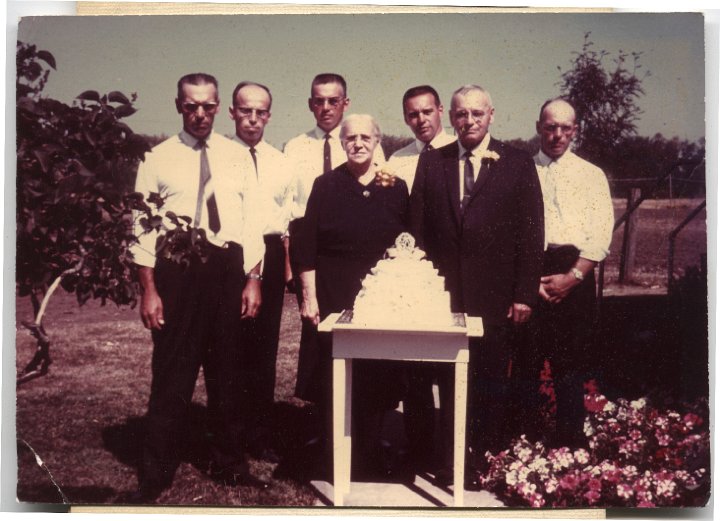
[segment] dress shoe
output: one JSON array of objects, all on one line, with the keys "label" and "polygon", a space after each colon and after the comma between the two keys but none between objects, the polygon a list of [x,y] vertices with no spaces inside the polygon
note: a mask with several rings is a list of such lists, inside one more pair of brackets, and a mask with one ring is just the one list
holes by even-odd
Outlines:
[{"label": "dress shoe", "polygon": [[249,453],[253,458],[262,460],[271,463],[276,464],[280,462],[281,458],[272,446],[272,445],[267,439],[259,439],[251,444],[248,450]]}]

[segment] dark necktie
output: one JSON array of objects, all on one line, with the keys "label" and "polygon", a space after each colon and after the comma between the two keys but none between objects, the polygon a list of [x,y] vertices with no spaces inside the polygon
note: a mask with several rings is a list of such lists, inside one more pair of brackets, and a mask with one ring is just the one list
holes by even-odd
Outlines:
[{"label": "dark necktie", "polygon": [[[207,143],[203,140],[199,140],[194,148],[201,151],[200,158],[200,179],[195,218],[195,226],[198,227],[200,223],[205,190],[207,182],[211,179],[211,175],[207,153]],[[220,222],[218,209],[214,193],[211,193],[207,199],[208,222],[210,230],[216,233],[220,230]]]},{"label": "dark necktie", "polygon": [[473,187],[475,182],[473,165],[470,159],[472,155],[472,152],[468,151],[464,155],[465,160],[464,167],[464,193],[461,206],[463,210],[467,207]]},{"label": "dark necktie", "polygon": [[421,154],[434,149],[434,147],[429,143],[427,143],[423,148],[421,152]]},{"label": "dark necktie", "polygon": [[325,139],[324,143],[323,156],[323,172],[326,172],[332,170],[331,153],[331,149],[329,141],[330,137],[330,134],[325,134],[324,139]]},{"label": "dark necktie", "polygon": [[254,147],[250,147],[249,151],[250,151],[254,165],[255,168],[256,178],[258,177],[258,172],[257,161],[256,150]]}]

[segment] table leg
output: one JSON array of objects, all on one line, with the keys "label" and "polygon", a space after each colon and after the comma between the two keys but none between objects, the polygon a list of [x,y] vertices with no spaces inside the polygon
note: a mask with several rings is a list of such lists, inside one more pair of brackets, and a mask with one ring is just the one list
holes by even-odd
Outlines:
[{"label": "table leg", "polygon": [[463,507],[464,497],[465,450],[465,436],[467,397],[467,374],[468,364],[459,362],[455,364],[455,396],[456,400],[455,404],[454,425],[454,506],[459,507]]},{"label": "table leg", "polygon": [[351,444],[351,429],[352,407],[351,401],[352,377],[352,359],[333,359],[333,450],[334,506],[343,506],[345,493],[349,492],[350,486]]}]

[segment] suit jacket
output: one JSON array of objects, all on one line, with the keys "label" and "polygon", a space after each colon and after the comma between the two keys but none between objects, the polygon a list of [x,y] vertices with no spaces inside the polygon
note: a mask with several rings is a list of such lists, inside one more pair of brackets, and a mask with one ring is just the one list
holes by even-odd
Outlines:
[{"label": "suit jacket", "polygon": [[482,317],[487,324],[501,324],[505,322],[508,309],[513,302],[523,303],[533,307],[537,299],[542,266],[544,240],[543,199],[537,174],[531,155],[491,138],[488,150],[497,152],[499,159],[486,161],[473,188],[467,207],[461,212],[460,202],[458,146],[456,142],[421,155],[411,194],[410,211],[410,228],[418,243],[445,278],[446,289],[450,292],[453,311]]}]

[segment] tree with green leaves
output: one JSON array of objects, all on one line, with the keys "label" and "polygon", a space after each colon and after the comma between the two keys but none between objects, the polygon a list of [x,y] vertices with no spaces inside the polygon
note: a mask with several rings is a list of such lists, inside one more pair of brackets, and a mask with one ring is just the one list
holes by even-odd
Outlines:
[{"label": "tree with green leaves", "polygon": [[30,296],[36,316],[34,322],[24,322],[38,341],[38,350],[18,381],[23,381],[46,372],[50,362],[48,337],[42,326],[42,318],[49,298],[58,286],[75,294],[80,305],[92,298],[123,304],[135,305],[138,288],[133,272],[129,247],[135,240],[132,230],[132,209],[146,211],[149,227],[149,208],[138,194],[131,193],[137,166],[150,148],[145,139],[135,133],[122,120],[134,113],[135,94],[129,98],[117,91],[102,96],[94,91],[84,91],[71,106],[41,95],[51,70],[57,68],[53,54],[18,41],[16,58],[17,170],[16,218],[17,230],[16,282],[19,296]]},{"label": "tree with green leaves", "polygon": [[590,161],[605,169],[612,164],[611,158],[613,150],[620,144],[636,135],[638,121],[642,112],[636,101],[643,95],[642,81],[650,75],[649,71],[642,71],[640,60],[642,52],[626,52],[621,49],[613,60],[614,66],[607,71],[605,61],[610,53],[604,50],[596,51],[589,32],[585,34],[582,51],[573,53],[574,57],[571,61],[571,68],[562,73],[560,84],[561,94],[573,104],[576,109],[579,125],[576,141],[578,153]]}]

